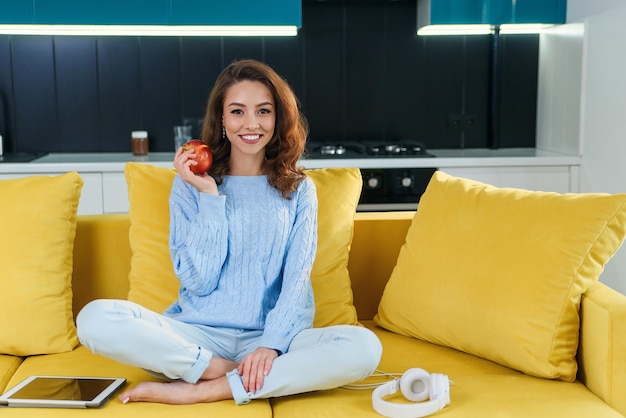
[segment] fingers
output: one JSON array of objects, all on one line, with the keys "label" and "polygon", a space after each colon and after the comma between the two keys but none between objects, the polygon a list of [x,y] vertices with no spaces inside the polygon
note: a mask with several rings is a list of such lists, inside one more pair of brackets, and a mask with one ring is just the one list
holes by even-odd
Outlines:
[{"label": "fingers", "polygon": [[250,361],[244,361],[240,367],[240,373],[242,377],[243,386],[247,392],[254,393],[262,387],[264,376],[264,368],[259,367],[261,360],[255,357],[247,359]]},{"label": "fingers", "polygon": [[189,166],[198,164],[194,160],[196,156],[192,149],[184,151],[181,146],[175,154],[173,165],[177,172],[182,176],[190,177],[190,176],[195,174],[191,172]]},{"label": "fingers", "polygon": [[212,177],[205,173],[197,175],[192,172],[190,168],[191,165],[197,165],[197,162],[194,160],[196,156],[192,149],[183,151],[181,146],[176,152],[173,163],[174,167],[182,179],[184,181],[193,186],[201,192],[214,194],[218,194],[216,181]]},{"label": "fingers", "polygon": [[274,360],[277,356],[277,354],[274,350],[262,347],[256,350],[244,359],[240,365],[239,372],[242,377],[243,387],[249,392],[254,393],[262,388],[265,376],[269,374]]}]

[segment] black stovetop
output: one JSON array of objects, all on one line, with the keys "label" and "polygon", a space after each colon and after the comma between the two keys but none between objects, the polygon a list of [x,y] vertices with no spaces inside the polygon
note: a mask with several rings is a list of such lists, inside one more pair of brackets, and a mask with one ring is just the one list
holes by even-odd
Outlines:
[{"label": "black stovetop", "polygon": [[336,142],[328,142],[308,141],[306,148],[305,158],[314,159],[326,159],[331,158],[335,159],[368,158],[430,158],[435,156],[427,152],[426,147],[423,143],[415,141],[379,142],[370,141],[358,142],[354,141]]},{"label": "black stovetop", "polygon": [[48,153],[4,153],[0,158],[0,163],[21,163],[30,162],[36,159],[46,155]]}]

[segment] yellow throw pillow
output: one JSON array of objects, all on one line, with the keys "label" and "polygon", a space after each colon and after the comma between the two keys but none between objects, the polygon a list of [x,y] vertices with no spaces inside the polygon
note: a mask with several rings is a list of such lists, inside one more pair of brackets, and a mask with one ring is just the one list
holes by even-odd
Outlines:
[{"label": "yellow throw pillow", "polygon": [[353,294],[347,265],[353,236],[354,218],[362,187],[362,178],[359,168],[328,168],[324,169],[308,170],[307,175],[315,182],[318,199],[318,243],[316,256],[312,269],[311,275],[315,298],[316,310],[314,326],[319,327],[341,324],[358,324],[356,309],[353,304]]},{"label": "yellow throw pillow", "polygon": [[562,194],[493,187],[479,182],[450,176],[442,172],[436,172],[422,197],[394,269],[383,294],[375,320],[380,325],[392,331],[471,353],[534,376],[574,381],[577,371],[576,354],[579,335],[579,308],[582,294],[597,280],[606,263],[622,244],[626,231],[626,194]]},{"label": "yellow throw pillow", "polygon": [[0,353],[21,356],[57,353],[71,351],[78,343],[75,326],[73,321],[71,280],[73,260],[73,248],[76,229],[76,217],[83,181],[76,171],[58,176],[34,176],[8,180],[0,180],[0,229],[4,238],[0,241],[0,304],[3,313],[0,317]]},{"label": "yellow throw pillow", "polygon": [[163,168],[148,164],[134,163],[130,162],[125,165],[125,173],[128,189],[130,225],[129,232],[129,239],[131,251],[131,267],[129,275],[130,288],[128,299],[155,311],[162,312],[177,299],[179,283],[174,273],[170,255],[168,242],[169,236],[169,197],[173,180],[176,174],[176,170]]},{"label": "yellow throw pillow", "polygon": [[[307,173],[316,184],[319,204],[318,221],[318,250],[311,274],[316,303],[315,327],[339,324],[357,324],[357,316],[352,300],[351,284],[347,268],[348,255],[352,239],[354,217],[361,190],[362,181],[359,169],[334,168],[308,171]],[[174,274],[168,247],[169,227],[169,195],[175,174],[174,170],[138,163],[128,163],[125,168],[129,196],[131,225],[129,235],[132,254],[131,263],[129,299],[158,312],[162,311],[177,298],[179,283]]]}]

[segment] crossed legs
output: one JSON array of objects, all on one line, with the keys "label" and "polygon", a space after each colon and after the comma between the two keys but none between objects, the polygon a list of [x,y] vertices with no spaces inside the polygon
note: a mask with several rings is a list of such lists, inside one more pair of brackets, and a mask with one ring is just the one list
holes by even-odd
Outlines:
[{"label": "crossed legs", "polygon": [[[120,362],[145,369],[173,380],[167,383],[143,382],[120,395],[121,402],[138,401],[184,404],[233,399],[233,393],[237,394],[235,402],[246,403],[252,399],[273,397],[337,387],[366,377],[377,367],[382,351],[381,343],[372,332],[364,328],[353,326],[338,326],[304,330],[295,337],[288,351],[276,359],[261,389],[255,393],[246,393],[240,380],[226,377],[226,373],[237,368],[239,361],[255,347],[255,341],[261,334],[261,330],[231,334],[224,330],[187,324],[168,318],[128,301],[110,300],[99,300],[90,303],[78,314],[77,325],[80,342],[94,352],[112,358]],[[242,337],[248,344],[235,344],[232,339]],[[232,347],[244,347],[242,352],[232,352]]]}]

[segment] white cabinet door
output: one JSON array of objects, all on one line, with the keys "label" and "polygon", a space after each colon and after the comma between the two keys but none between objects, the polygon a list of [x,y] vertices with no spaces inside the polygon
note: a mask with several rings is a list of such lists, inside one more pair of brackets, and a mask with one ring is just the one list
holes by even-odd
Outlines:
[{"label": "white cabinet door", "polygon": [[83,173],[79,172],[79,174],[83,179],[84,183],[81,194],[81,197],[78,209],[79,214],[103,214],[103,200],[102,177],[102,173]]},{"label": "white cabinet door", "polygon": [[[101,173],[79,173],[84,182],[81,193],[78,210],[78,214],[103,214],[103,208],[102,175]],[[56,176],[63,173],[37,173],[35,174],[1,174],[0,179],[12,179],[30,176],[39,176],[43,175]]]},{"label": "white cabinet door", "polygon": [[127,213],[129,210],[129,205],[126,180],[123,172],[105,172],[103,175],[103,192],[104,200],[103,209],[104,213]]},{"label": "white cabinet door", "polygon": [[572,175],[570,166],[518,166],[516,167],[440,167],[440,170],[454,176],[472,179],[499,187],[506,187],[519,188],[531,190],[556,192],[560,193],[575,192],[577,188],[571,178]]}]

